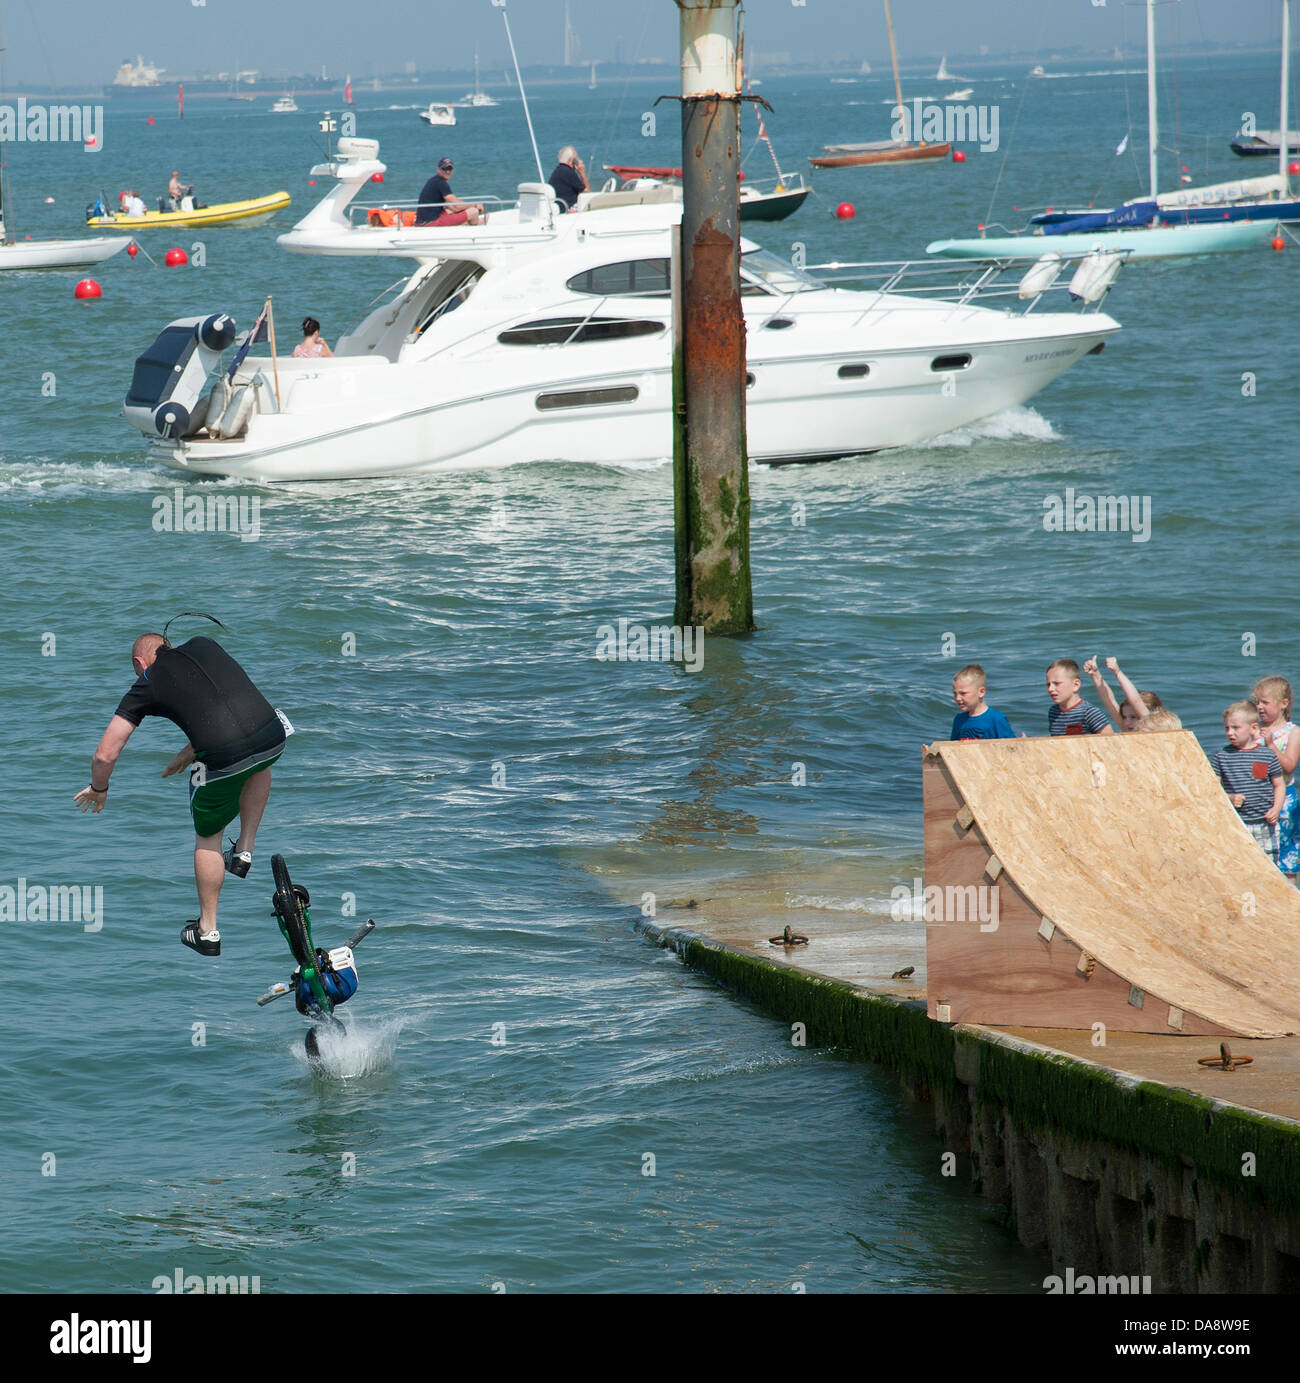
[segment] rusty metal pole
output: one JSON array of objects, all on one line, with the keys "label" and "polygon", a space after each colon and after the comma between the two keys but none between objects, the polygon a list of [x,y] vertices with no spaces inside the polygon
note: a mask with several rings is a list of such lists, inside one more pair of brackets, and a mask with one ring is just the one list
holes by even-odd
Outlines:
[{"label": "rusty metal pole", "polygon": [[675,256],[678,330],[674,344],[674,445],[676,588],[676,622],[719,634],[746,633],[754,627],[749,557],[749,498],[745,427],[746,383],[745,326],[739,287],[738,153],[740,88],[737,30],[737,0],[675,0],[680,10],[683,151],[683,207],[679,255]]}]

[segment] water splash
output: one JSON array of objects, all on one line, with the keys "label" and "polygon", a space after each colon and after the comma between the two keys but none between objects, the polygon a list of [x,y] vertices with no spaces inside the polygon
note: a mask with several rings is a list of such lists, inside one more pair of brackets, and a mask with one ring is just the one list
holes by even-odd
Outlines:
[{"label": "water splash", "polygon": [[319,1024],[314,1028],[316,1051],[314,1056],[309,1055],[305,1045],[292,1047],[293,1055],[315,1075],[325,1080],[349,1080],[385,1071],[393,1065],[398,1038],[408,1020],[403,1017],[371,1023],[349,1019],[345,1028],[340,1028],[327,1024]]}]

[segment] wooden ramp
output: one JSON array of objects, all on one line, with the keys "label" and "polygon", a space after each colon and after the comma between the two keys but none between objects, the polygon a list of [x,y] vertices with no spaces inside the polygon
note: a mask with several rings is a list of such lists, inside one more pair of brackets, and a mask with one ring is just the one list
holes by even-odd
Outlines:
[{"label": "wooden ramp", "polygon": [[1271,1037],[1300,1032],[1300,894],[1272,864],[1242,825],[1194,736],[1186,731],[936,743],[926,749],[923,770],[929,1016],[941,1021],[1086,1029],[1099,1023],[1118,1031]]}]

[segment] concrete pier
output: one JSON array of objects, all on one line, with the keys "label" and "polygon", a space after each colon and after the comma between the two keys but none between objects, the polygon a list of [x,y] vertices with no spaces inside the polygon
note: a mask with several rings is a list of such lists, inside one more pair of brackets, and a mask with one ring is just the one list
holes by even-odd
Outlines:
[{"label": "concrete pier", "polygon": [[[803,1024],[808,1045],[835,1046],[893,1069],[911,1097],[932,1103],[938,1139],[982,1196],[1003,1207],[1021,1244],[1050,1254],[1053,1274],[1111,1281],[1099,1290],[1165,1293],[1288,1293],[1300,1290],[1300,1038],[1229,1039],[1232,1055],[1251,1056],[1254,1063],[1231,1071],[1200,1066],[1198,1058],[1218,1055],[1218,1038],[1123,1033],[1095,1047],[1090,1032],[942,1024],[927,1017],[921,926],[911,921],[890,926],[852,914],[749,915],[730,903],[682,899],[637,924],[646,935],[785,1022]],[[787,922],[809,942],[794,948],[770,943]],[[910,978],[889,978],[910,965]]]}]

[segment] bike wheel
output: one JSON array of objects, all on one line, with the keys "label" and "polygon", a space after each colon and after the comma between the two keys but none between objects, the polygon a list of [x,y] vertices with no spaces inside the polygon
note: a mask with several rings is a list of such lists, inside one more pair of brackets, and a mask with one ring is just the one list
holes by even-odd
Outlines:
[{"label": "bike wheel", "polygon": [[276,888],[274,906],[295,961],[306,970],[315,968],[316,963],[314,951],[305,915],[305,904],[300,892],[292,884],[286,863],[281,855],[272,855],[272,870]]}]

